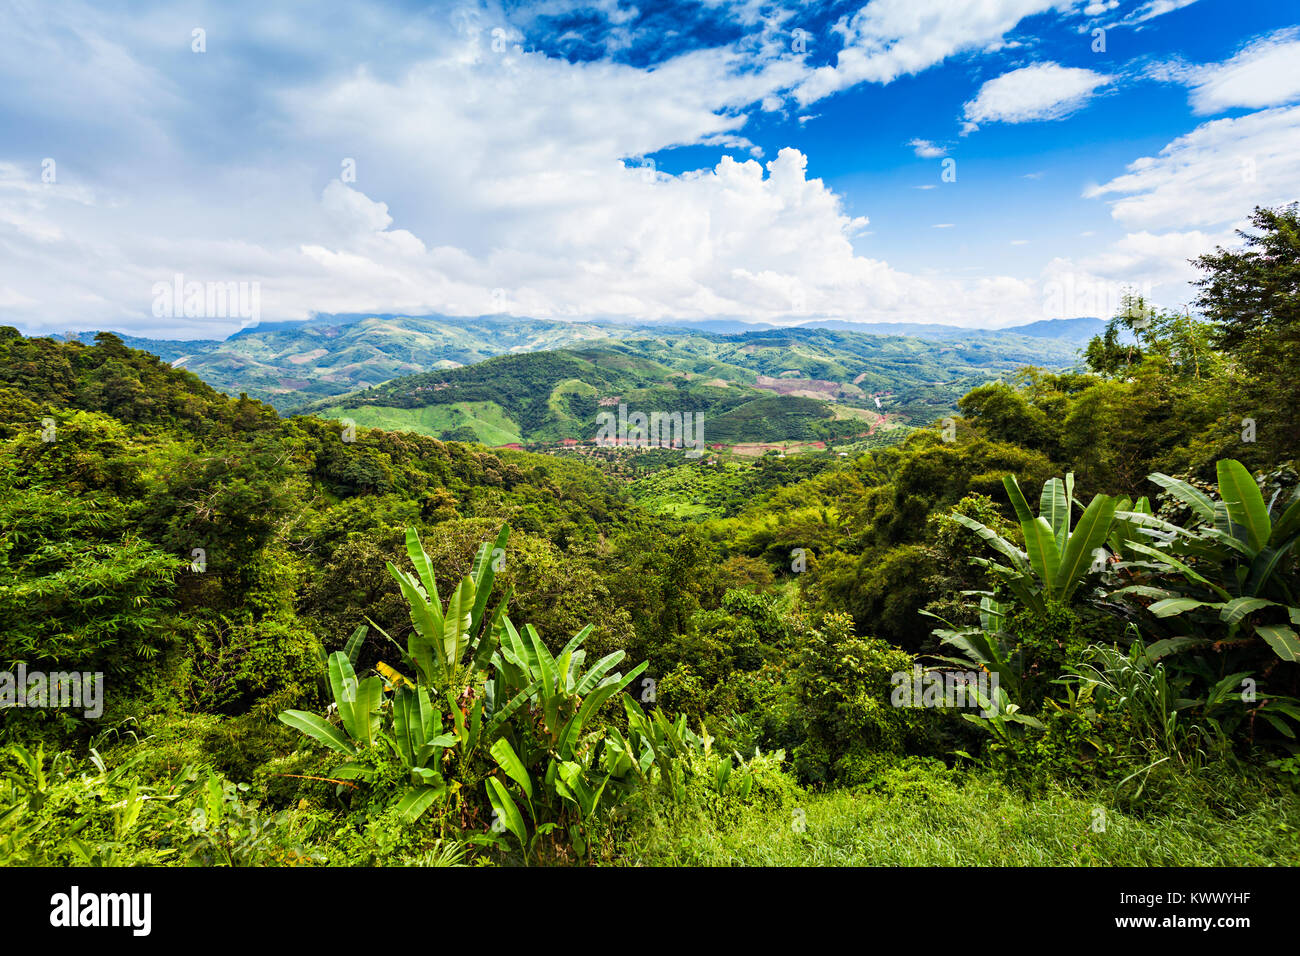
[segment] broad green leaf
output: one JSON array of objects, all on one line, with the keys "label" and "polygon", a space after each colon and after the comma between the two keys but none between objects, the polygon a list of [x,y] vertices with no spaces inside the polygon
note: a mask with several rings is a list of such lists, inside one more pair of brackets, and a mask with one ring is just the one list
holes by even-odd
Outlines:
[{"label": "broad green leaf", "polygon": [[1028,522],[1032,522],[1035,518],[1024,496],[1014,475],[1004,475],[1003,483],[1016,514],[1018,520],[1022,525]]},{"label": "broad green leaf", "polygon": [[1093,552],[1103,544],[1109,535],[1117,503],[1115,499],[1105,495],[1097,495],[1084,511],[1068,541],[1057,572],[1055,591],[1059,601],[1067,602],[1088,571],[1093,560]]},{"label": "broad green leaf", "polygon": [[561,650],[561,655],[566,653],[577,652],[581,644],[592,631],[595,625],[588,624],[581,629]]},{"label": "broad green leaf", "polygon": [[1279,549],[1271,547],[1265,547],[1258,552],[1252,560],[1244,589],[1249,595],[1256,595],[1264,591],[1268,586],[1275,572],[1287,555],[1288,549]]},{"label": "broad green leaf", "polygon": [[1179,597],[1166,599],[1153,603],[1148,609],[1153,616],[1161,618],[1174,616],[1199,607],[1207,606],[1205,602],[1188,598]]},{"label": "broad green leaf", "polygon": [[1040,516],[1048,521],[1054,535],[1058,555],[1063,552],[1068,535],[1068,520],[1070,505],[1064,485],[1060,479],[1054,478],[1044,484],[1040,496]]},{"label": "broad green leaf", "polygon": [[397,568],[391,562],[387,565],[391,574],[399,585],[408,604],[410,617],[415,630],[408,640],[408,651],[413,661],[428,681],[433,682],[442,672],[441,648],[443,623],[440,609],[425,598],[417,583],[409,574]]},{"label": "broad green leaf", "polygon": [[1275,715],[1267,712],[1261,712],[1261,716],[1283,735],[1290,739],[1295,739],[1296,736],[1294,730],[1286,724],[1287,723]]},{"label": "broad green leaf", "polygon": [[1280,626],[1257,626],[1256,630],[1281,659],[1292,662],[1300,661],[1300,640],[1290,627]]},{"label": "broad green leaf", "polygon": [[397,746],[408,766],[415,766],[423,761],[422,752],[427,755],[428,745],[437,732],[440,721],[436,716],[425,687],[421,685],[414,688],[400,687],[393,698],[394,728]]},{"label": "broad green leaf", "polygon": [[1232,624],[1238,623],[1247,615],[1264,607],[1275,606],[1275,602],[1253,597],[1239,597],[1227,602],[1223,607],[1220,613],[1220,617],[1225,623]]},{"label": "broad green leaf", "polygon": [[471,573],[475,587],[475,598],[472,608],[471,617],[472,625],[471,632],[474,637],[478,638],[483,617],[492,590],[496,569],[496,555],[505,553],[510,530],[508,525],[503,525],[493,546],[489,548],[485,545],[484,549],[476,557],[475,564]]},{"label": "broad green leaf", "polygon": [[533,799],[533,786],[527,770],[509,742],[504,737],[495,741],[490,748],[490,754],[500,767],[513,779],[519,784],[530,801]]},{"label": "broad green leaf", "polygon": [[499,638],[500,622],[512,595],[512,589],[508,588],[497,605],[491,619],[474,638],[477,642],[470,650],[474,668],[479,671],[486,670],[489,665],[493,653],[499,646]]},{"label": "broad green leaf", "polygon": [[503,629],[502,634],[503,644],[507,644],[523,668],[529,680],[534,680],[540,677],[540,670],[535,650],[530,641],[523,639],[507,616],[502,616]]},{"label": "broad green leaf", "polygon": [[412,823],[420,817],[446,788],[442,783],[418,786],[410,788],[399,798],[395,805],[403,822]]},{"label": "broad green leaf", "polygon": [[[634,679],[647,669],[649,662],[643,662],[625,676],[620,677],[616,675],[594,689],[584,700],[578,712],[578,721],[580,726],[589,725],[591,716],[610,696],[621,691]],[[662,712],[656,712],[660,717]]]},{"label": "broad green leaf", "polygon": [[527,850],[527,832],[523,818],[516,805],[503,784],[494,775],[486,779],[489,798],[503,824],[518,840],[522,849]]},{"label": "broad green leaf", "polygon": [[575,688],[575,693],[579,696],[584,696],[601,681],[605,675],[625,657],[625,651],[618,650],[613,652],[596,662],[584,675]]},{"label": "broad green leaf", "polygon": [[282,722],[312,737],[331,749],[349,755],[355,755],[356,751],[354,746],[340,730],[317,715],[302,711],[288,710],[277,715]]},{"label": "broad green leaf", "polygon": [[472,614],[475,597],[475,586],[472,578],[465,577],[450,597],[443,625],[442,646],[443,660],[447,666],[454,666],[459,663],[469,642],[471,632]]},{"label": "broad green leaf", "polygon": [[1039,517],[1022,523],[1028,556],[1031,564],[1048,593],[1053,594],[1056,589],[1061,557],[1057,549],[1057,541],[1051,526],[1045,518]]},{"label": "broad green leaf", "polygon": [[1252,671],[1243,671],[1227,675],[1219,680],[1211,689],[1206,697],[1205,707],[1207,711],[1231,697],[1235,697],[1239,699],[1243,680],[1252,676]]},{"label": "broad green leaf", "polygon": [[1230,520],[1244,531],[1245,539],[1255,551],[1262,549],[1268,541],[1271,533],[1271,521],[1258,486],[1248,470],[1236,460],[1222,459],[1217,462],[1220,496],[1227,509]]},{"label": "broad green leaf", "polygon": [[1011,561],[1016,570],[1025,573],[1029,572],[1027,556],[983,524],[962,514],[951,514],[952,519],[973,531],[992,547]]},{"label": "broad green leaf", "polygon": [[1183,636],[1156,641],[1146,647],[1147,656],[1153,663],[1165,657],[1196,646],[1203,646],[1210,643],[1207,639]]},{"label": "broad green leaf", "polygon": [[405,534],[406,551],[416,570],[426,595],[431,602],[440,609],[440,599],[437,589],[431,562],[421,543],[417,530],[413,528],[407,528]]},{"label": "broad green leaf", "polygon": [[470,718],[466,736],[463,743],[463,753],[468,754],[476,747],[479,740],[482,727],[482,719],[484,703],[482,699],[477,699],[472,703]]},{"label": "broad green leaf", "polygon": [[353,707],[353,718],[359,733],[353,734],[355,738],[367,744],[373,743],[381,722],[380,710],[383,699],[383,682],[379,676],[371,676],[359,682],[357,686],[357,697]]},{"label": "broad green leaf", "polygon": [[1178,596],[1172,591],[1165,589],[1144,585],[1130,585],[1111,592],[1112,595],[1127,594],[1132,594],[1159,600]]},{"label": "broad green leaf", "polygon": [[494,713],[483,734],[483,740],[488,741],[493,740],[504,723],[517,711],[524,706],[540,686],[540,680],[536,680],[520,691],[506,704]]},{"label": "broad green leaf", "polygon": [[1190,579],[1204,585],[1212,590],[1226,601],[1231,599],[1231,595],[1227,591],[1210,581],[1186,564],[1173,557],[1167,553],[1148,546],[1134,543],[1130,546],[1134,551],[1152,557],[1171,568],[1181,572]]},{"label": "broad green leaf", "polygon": [[357,716],[357,704],[359,685],[355,672],[346,654],[342,652],[335,652],[328,658],[328,671],[330,685],[340,718],[348,734],[354,739],[360,740],[367,736]]},{"label": "broad green leaf", "polygon": [[1207,495],[1185,482],[1161,473],[1155,473],[1148,476],[1149,480],[1168,491],[1181,501],[1190,506],[1197,515],[1205,522],[1213,523],[1215,516],[1214,503]]},{"label": "broad green leaf", "polygon": [[1066,519],[1065,524],[1066,534],[1072,533],[1072,515],[1074,499],[1075,476],[1073,472],[1067,472],[1065,478]]},{"label": "broad green leaf", "polygon": [[345,645],[344,652],[351,664],[355,666],[361,648],[368,630],[367,625],[359,625],[354,631],[348,640]]},{"label": "broad green leaf", "polygon": [[1271,547],[1280,547],[1284,541],[1300,533],[1300,499],[1292,502],[1287,508],[1282,515],[1274,524],[1268,543]]},{"label": "broad green leaf", "polygon": [[537,676],[542,676],[545,686],[552,689],[555,685],[555,660],[533,625],[527,624],[524,628],[523,638],[531,644],[538,667]]}]

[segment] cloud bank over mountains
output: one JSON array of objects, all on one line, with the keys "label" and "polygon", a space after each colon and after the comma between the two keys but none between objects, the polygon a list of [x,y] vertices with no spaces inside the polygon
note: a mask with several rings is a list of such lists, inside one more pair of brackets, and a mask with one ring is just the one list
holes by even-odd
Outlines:
[{"label": "cloud bank over mountains", "polygon": [[[806,8],[744,2],[695,4],[677,20],[694,29],[670,31],[623,5],[557,2],[508,10],[462,4],[420,12],[359,4],[328,16],[225,3],[182,14],[162,5],[111,17],[87,5],[25,6],[0,14],[0,122],[15,133],[0,151],[0,321],[38,332],[110,326],[145,335],[220,337],[240,327],[238,318],[156,314],[151,289],[178,274],[201,282],[258,282],[263,319],[301,318],[315,311],[475,314],[504,311],[539,317],[703,318],[729,315],[777,322],[827,318],[998,326],[1043,318],[1063,274],[1082,285],[1151,280],[1172,306],[1186,299],[1187,258],[1225,241],[1255,203],[1276,204],[1300,197],[1300,83],[1282,69],[1300,50],[1294,30],[1241,38],[1233,54],[1216,63],[1110,59],[1096,69],[1066,65],[1038,50],[1032,29],[1055,23],[1087,39],[1092,28],[1126,33],[1178,16],[1187,3],[1115,4],[996,0],[957,9],[939,0],[878,0],[815,20]],[[891,247],[873,219],[871,188],[829,186],[814,146],[793,147],[782,139],[856,88],[874,86],[886,98],[942,68],[951,91],[897,148],[897,161],[931,163],[937,189],[979,187],[941,179],[941,164],[979,136],[1031,124],[1061,124],[1114,103],[1113,90],[1186,88],[1188,128],[1149,153],[1132,152],[1119,168],[1100,162],[1095,181],[1060,184],[1069,202],[1107,210],[1116,231],[1105,249],[1040,248],[1038,267],[974,274],[952,260],[909,270],[862,250]],[[697,165],[663,161],[675,149],[705,158]],[[854,123],[842,134],[871,140],[871,128]],[[984,217],[997,218],[1000,198],[991,188]],[[579,15],[600,29],[566,25]]]}]

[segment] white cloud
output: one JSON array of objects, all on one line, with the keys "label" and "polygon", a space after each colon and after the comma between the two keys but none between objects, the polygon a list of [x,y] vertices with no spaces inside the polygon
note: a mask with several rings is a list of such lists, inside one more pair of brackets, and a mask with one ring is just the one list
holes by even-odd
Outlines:
[{"label": "white cloud", "polygon": [[1083,290],[1078,295],[1100,295],[1102,289],[1112,301],[1123,284],[1137,287],[1157,304],[1166,307],[1186,306],[1193,295],[1188,283],[1199,275],[1190,259],[1236,241],[1235,230],[1244,227],[1254,205],[1275,206],[1300,198],[1300,170],[1292,159],[1300,148],[1300,107],[1268,109],[1238,118],[1211,121],[1172,141],[1155,156],[1141,157],[1129,165],[1126,173],[1104,184],[1090,187],[1083,195],[1090,198],[1117,196],[1109,201],[1113,218],[1133,230],[1098,253],[1076,260],[1060,257],[1045,269],[1045,283],[1055,289]]},{"label": "white cloud", "polygon": [[[747,107],[806,74],[794,57],[755,63],[730,48],[695,50],[645,69],[607,61],[575,62],[490,47],[490,31],[462,23],[458,28],[394,34],[395,42],[424,44],[416,61],[313,72],[254,89],[236,157],[185,138],[209,127],[187,110],[163,118],[160,175],[141,180],[138,157],[98,156],[92,171],[112,185],[96,208],[39,191],[37,166],[0,176],[0,283],[8,319],[34,328],[125,327],[144,334],[224,336],[240,322],[152,318],[152,286],[179,273],[198,281],[257,281],[266,319],[303,317],[314,311],[478,314],[494,310],[493,290],[502,289],[514,314],[577,318],[601,314],[638,318],[734,315],[782,321],[801,303],[809,316],[903,321],[927,314],[965,325],[1015,322],[1034,298],[1032,284],[1004,276],[960,279],[910,273],[853,251],[869,220],[846,212],[842,197],[811,175],[804,154],[787,148],[765,165],[745,159]],[[675,175],[627,167],[623,160],[702,141],[742,152],[709,168]],[[105,114],[153,118],[162,101],[134,82],[111,95]],[[165,52],[182,34],[160,29],[160,37],[137,42],[139,59],[179,56],[186,69],[209,64]],[[225,32],[215,20],[208,37],[213,57]],[[344,159],[355,160],[356,182],[339,180]],[[78,49],[52,49],[49,70]]]},{"label": "white cloud", "polygon": [[1083,194],[1088,198],[1119,196],[1109,201],[1113,218],[1125,225],[1152,228],[1180,228],[1227,223],[1239,219],[1256,204],[1270,206],[1293,201],[1300,196],[1300,166],[1294,159],[1300,152],[1300,106],[1274,108],[1239,117],[1210,121],[1169,143],[1154,157],[1141,157],[1129,165],[1126,173],[1104,184],[1091,187]]},{"label": "white cloud", "polygon": [[975,98],[965,104],[964,113],[968,129],[977,127],[979,123],[990,122],[1018,123],[1030,121],[1059,119],[1073,112],[1085,104],[1095,90],[1112,82],[1113,78],[1087,69],[1063,67],[1055,63],[1048,62],[1028,66],[1004,74],[983,84]]},{"label": "white cloud", "polygon": [[1156,71],[1156,75],[1182,82],[1191,87],[1190,98],[1194,111],[1199,114],[1212,114],[1239,107],[1254,109],[1291,103],[1300,99],[1300,28],[1289,28],[1257,40],[1226,61],[1202,66],[1170,65]]},{"label": "white cloud", "polygon": [[1136,10],[1127,15],[1121,22],[1128,25],[1141,23],[1183,8],[1196,2],[1196,0],[1150,0]]},{"label": "white cloud", "polygon": [[1010,45],[1003,39],[1023,18],[1055,9],[1064,10],[1073,6],[1073,0],[984,0],[978,3],[955,4],[948,0],[875,0],[840,20],[835,27],[845,43],[834,65],[816,68],[797,88],[794,95],[803,105],[863,82],[888,83],[901,76],[918,73],[958,53],[1000,48]]},{"label": "white cloud", "polygon": [[[1015,46],[1008,34],[1024,16],[1074,6],[1045,0],[995,0],[958,6],[933,0],[876,0],[837,26],[851,46],[828,71],[810,71],[769,28],[786,18],[747,1],[762,27],[754,43],[676,54],[647,69],[607,60],[576,62],[490,47],[490,28],[510,18],[497,9],[451,22],[365,9],[298,25],[273,12],[209,10],[209,61],[188,53],[188,19],[160,12],[117,29],[100,17],[35,9],[21,36],[0,37],[1,118],[48,114],[123,133],[102,151],[59,149],[59,184],[44,188],[36,162],[0,167],[0,302],[5,318],[34,328],[123,327],[147,334],[221,336],[239,323],[152,319],[151,286],[178,273],[197,280],[258,281],[267,319],[302,317],[313,311],[477,314],[494,310],[493,289],[505,290],[507,310],[521,315],[703,318],[723,314],[778,321],[822,316],[884,321],[926,318],[966,325],[1008,325],[1038,313],[1039,284],[1008,275],[953,278],[959,266],[939,261],[909,272],[859,251],[868,221],[816,175],[802,152],[784,148],[766,165],[754,161],[749,114],[794,89],[807,101],[861,81],[885,82],[959,54]],[[624,164],[668,147],[700,143],[733,153],[707,167],[674,175]],[[256,36],[301,69],[244,78],[231,37]],[[985,105],[1006,123],[1065,107],[1059,89],[1047,103],[1008,96]],[[1097,190],[1122,197],[1115,206],[1160,203],[1159,183],[1121,178]],[[70,93],[86,78],[79,56],[105,72],[87,107]],[[350,60],[373,36],[385,37],[382,58]],[[1155,240],[1189,226],[1138,222]],[[25,61],[21,43],[39,36],[40,69]],[[942,147],[919,138],[908,144],[926,159],[942,155]],[[356,182],[339,179],[343,159],[356,160]],[[1260,158],[1260,177],[1288,174]],[[1120,259],[1088,265],[1122,272]],[[1114,254],[1138,257],[1136,239]]]},{"label": "white cloud", "polygon": [[916,156],[920,158],[937,158],[947,155],[947,148],[935,144],[927,140],[918,138],[909,141],[908,145],[913,147]]},{"label": "white cloud", "polygon": [[1058,257],[1049,262],[1041,274],[1042,314],[1045,318],[1089,316],[1108,319],[1118,312],[1125,292],[1139,293],[1154,306],[1171,309],[1187,307],[1195,294],[1189,283],[1200,274],[1189,260],[1233,239],[1231,231],[1208,233],[1194,230],[1159,233],[1143,232],[1128,234],[1100,253],[1080,258]]}]

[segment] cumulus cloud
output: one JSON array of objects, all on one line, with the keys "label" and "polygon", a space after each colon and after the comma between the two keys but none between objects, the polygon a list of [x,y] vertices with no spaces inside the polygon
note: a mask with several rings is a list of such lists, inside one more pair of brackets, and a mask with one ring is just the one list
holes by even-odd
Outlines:
[{"label": "cumulus cloud", "polygon": [[965,104],[964,111],[968,131],[985,122],[1019,123],[1031,121],[1060,119],[1082,107],[1097,89],[1112,82],[1113,77],[1082,68],[1070,68],[1049,62],[1035,64],[1011,71],[984,83],[975,98]]},{"label": "cumulus cloud", "polygon": [[1119,197],[1109,200],[1113,217],[1124,225],[1151,228],[1213,225],[1236,220],[1255,205],[1277,205],[1300,198],[1300,165],[1294,161],[1300,146],[1300,106],[1272,108],[1240,117],[1210,121],[1169,143],[1155,156],[1140,157],[1129,165],[1125,174],[1085,190],[1086,198]]},{"label": "cumulus cloud", "polygon": [[1165,308],[1186,307],[1194,294],[1189,283],[1199,275],[1190,259],[1233,240],[1232,231],[1206,232],[1193,230],[1155,233],[1145,231],[1128,234],[1097,254],[1076,258],[1059,256],[1048,263],[1041,276],[1043,318],[1097,317],[1110,319],[1119,311],[1126,293],[1140,294],[1148,303]]},{"label": "cumulus cloud", "polygon": [[[182,273],[187,280],[259,282],[263,315],[271,319],[363,310],[479,314],[505,307],[514,314],[579,318],[603,314],[639,318],[736,315],[781,321],[819,316],[902,321],[925,313],[961,323],[1006,324],[1033,297],[1032,286],[1010,276],[961,279],[912,274],[853,250],[869,220],[846,212],[842,197],[809,171],[804,153],[784,148],[767,164],[725,156],[710,167],[669,176],[642,158],[665,147],[706,143],[750,153],[746,107],[806,76],[806,67],[791,56],[756,63],[727,47],[688,51],[647,69],[608,60],[571,62],[492,42],[497,13],[394,31],[408,63],[315,64],[276,83],[242,90],[255,101],[231,127],[240,150],[217,150],[191,112],[168,112],[199,92],[182,84],[214,82],[188,48],[188,27],[179,20],[138,36],[116,34],[111,58],[124,77],[149,77],[141,62],[181,64],[156,96],[134,79],[106,92],[105,113],[146,118],[166,161],[143,176],[140,155],[97,155],[94,170],[69,161],[68,183],[43,192],[34,164],[0,174],[0,305],[29,328],[125,327],[144,334],[222,336],[239,327],[238,321],[155,318],[149,313],[153,285]],[[209,57],[222,52],[234,29],[215,9],[209,22]],[[80,40],[50,49],[51,63],[80,55]],[[104,186],[91,215],[79,190],[95,180]],[[323,40],[308,30],[288,39],[308,50]],[[364,33],[377,25],[347,22],[339,28]]]},{"label": "cumulus cloud", "polygon": [[1133,230],[1098,253],[1081,259],[1059,258],[1049,265],[1047,282],[1057,289],[1118,290],[1124,283],[1139,288],[1149,299],[1167,307],[1185,305],[1191,294],[1187,284],[1198,274],[1189,260],[1218,246],[1236,243],[1235,229],[1245,227],[1248,213],[1255,205],[1278,206],[1300,198],[1300,172],[1292,159],[1300,145],[1300,107],[1268,109],[1237,118],[1210,121],[1169,143],[1155,156],[1143,156],[1130,163],[1125,174],[1085,190],[1085,198],[1109,198],[1113,219]]},{"label": "cumulus cloud", "polygon": [[[961,6],[935,0],[875,0],[834,24],[845,45],[833,66],[813,68],[789,47],[790,12],[750,0],[714,6],[753,29],[733,44],[674,50],[648,65],[630,58],[563,58],[530,51],[530,12],[485,5],[420,11],[346,7],[330,18],[291,17],[269,8],[211,5],[181,14],[162,6],[118,23],[79,6],[38,7],[0,42],[0,118],[14,134],[0,151],[0,320],[38,329],[114,327],[163,336],[229,334],[240,323],[151,317],[152,286],[180,274],[197,281],[258,281],[265,318],[298,318],[315,311],[477,314],[498,310],[554,317],[703,318],[722,314],[783,322],[822,316],[899,322],[923,316],[957,324],[1005,326],[1037,313],[1039,281],[1000,275],[956,278],[941,265],[910,272],[862,251],[868,222],[816,173],[816,157],[786,147],[764,164],[753,117],[821,98],[860,82],[884,83],[963,54],[1016,46],[1012,31],[1023,18],[1050,11],[1077,13],[1074,0],[993,0]],[[1027,90],[993,80],[972,100],[979,123],[1060,116],[1111,78],[1044,64],[1075,79]],[[1141,162],[1094,193],[1113,200],[1117,219],[1156,238],[1195,228]],[[1275,165],[1282,133],[1246,126],[1223,134],[1254,142],[1258,176],[1291,188],[1294,174]],[[664,149],[705,144],[732,154],[671,175],[646,159]],[[598,39],[608,49],[636,49],[645,39],[625,7],[599,0],[611,28]],[[193,55],[188,41],[195,18],[208,28],[208,54]],[[49,149],[58,160],[58,183],[41,183],[39,160]],[[954,214],[935,211],[916,221],[930,245],[954,236],[925,231],[925,224]],[[1163,154],[1147,162],[1177,180],[1182,160]],[[944,155],[944,147],[918,138],[908,144],[922,159]],[[594,5],[556,0],[551,15]],[[1137,240],[1115,251],[1139,264]],[[1123,271],[1119,259],[1087,266]]]}]

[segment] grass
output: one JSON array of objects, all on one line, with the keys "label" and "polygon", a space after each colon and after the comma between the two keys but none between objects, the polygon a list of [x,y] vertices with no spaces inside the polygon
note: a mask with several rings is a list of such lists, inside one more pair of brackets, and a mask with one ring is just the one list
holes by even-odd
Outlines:
[{"label": "grass", "polygon": [[[1300,864],[1300,794],[1256,790],[1231,808],[1210,809],[1197,792],[1188,789],[1165,814],[1136,818],[1082,795],[1059,790],[1035,799],[1010,788],[993,776],[956,774],[913,765],[888,772],[876,786],[805,795],[793,803],[720,812],[673,807],[647,811],[620,842],[619,855],[625,865],[694,866],[1256,866]],[[1243,781],[1243,791],[1256,785]]]},{"label": "grass", "polygon": [[463,426],[472,428],[482,443],[489,445],[500,445],[523,442],[518,427],[495,402],[466,402],[408,408],[367,405],[350,408],[331,406],[316,413],[322,417],[339,419],[350,418],[359,426],[379,428],[396,431],[410,431],[434,437],[448,430]]}]

